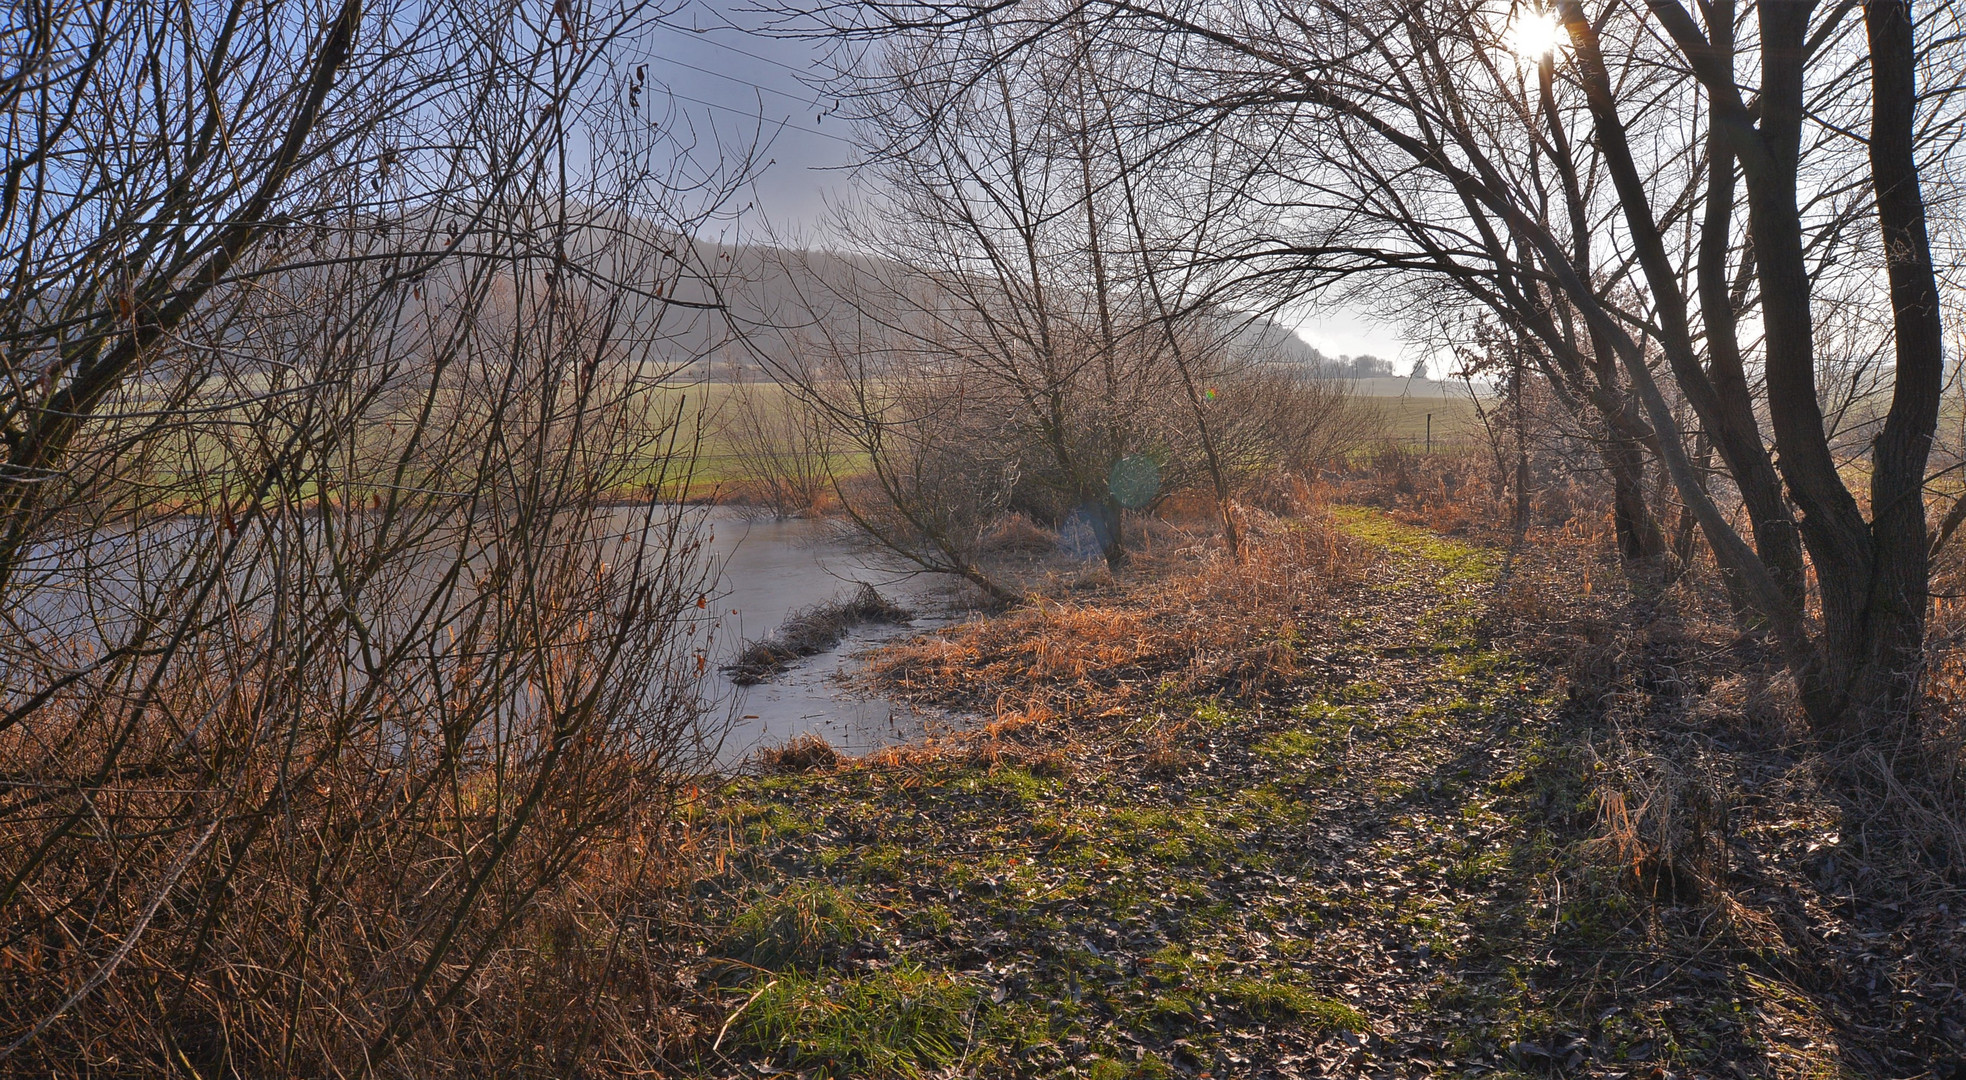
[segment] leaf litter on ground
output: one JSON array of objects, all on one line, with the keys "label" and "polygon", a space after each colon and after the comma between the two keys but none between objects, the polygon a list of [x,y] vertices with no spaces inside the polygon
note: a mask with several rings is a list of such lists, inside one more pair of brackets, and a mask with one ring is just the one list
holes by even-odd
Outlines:
[{"label": "leaf litter on ground", "polygon": [[1499,648],[1483,630],[1498,554],[1357,508],[1318,521],[1274,524],[1242,566],[1220,559],[1100,596],[1054,600],[889,647],[870,667],[884,693],[992,717],[974,729],[931,742],[734,783],[718,810],[734,836],[729,863],[705,902],[732,926],[766,925],[759,911],[831,889],[845,909],[868,914],[818,966],[763,965],[739,981],[744,1008],[717,1052],[696,1063],[704,1075],[1277,1076],[1803,1075],[1834,1060],[1819,999],[1797,992],[1782,963],[1711,929],[1712,907],[1677,907],[1637,893],[1599,852],[1591,714],[1564,696],[1550,665]]}]

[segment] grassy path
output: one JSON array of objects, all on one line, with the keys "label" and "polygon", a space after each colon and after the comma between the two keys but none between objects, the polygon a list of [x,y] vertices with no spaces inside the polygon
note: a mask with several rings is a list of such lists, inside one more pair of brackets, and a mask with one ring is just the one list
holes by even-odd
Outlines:
[{"label": "grassy path", "polygon": [[1123,717],[1070,753],[1018,764],[955,759],[743,781],[720,807],[742,855],[723,880],[722,1001],[739,1008],[700,1067],[707,1074],[1074,1076],[1101,1078],[1183,1076],[1659,1075],[1694,1062],[1727,1074],[1726,1058],[1758,1052],[1718,971],[1657,969],[1630,895],[1579,855],[1595,816],[1587,756],[1562,735],[1561,698],[1535,668],[1483,643],[1477,624],[1497,558],[1364,511],[1339,511],[1338,527],[1382,551],[1359,588],[1302,627],[1294,647],[1308,676],[1260,702],[1165,700],[1144,715]]}]

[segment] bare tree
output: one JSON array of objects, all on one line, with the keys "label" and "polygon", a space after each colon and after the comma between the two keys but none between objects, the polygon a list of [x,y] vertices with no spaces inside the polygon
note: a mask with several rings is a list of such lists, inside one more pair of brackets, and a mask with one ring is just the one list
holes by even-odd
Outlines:
[{"label": "bare tree", "polygon": [[1126,220],[1108,180],[1112,158],[1098,122],[1098,104],[1070,67],[1038,55],[971,85],[947,79],[948,62],[931,40],[899,39],[874,73],[861,72],[854,87],[873,185],[884,201],[862,226],[847,231],[898,274],[883,322],[906,339],[917,367],[965,367],[971,393],[990,399],[1020,451],[1014,505],[1053,525],[1075,514],[1090,521],[1105,560],[1116,567],[1126,560],[1121,501],[1109,483],[1116,463],[1145,449],[1145,401],[1158,392],[1148,354],[1160,345],[1140,340],[1141,309],[1129,292],[1133,269],[1124,263]]},{"label": "bare tree", "polygon": [[[1813,722],[1827,734],[1868,733],[1903,721],[1917,692],[1926,605],[1925,469],[1940,388],[1940,306],[1921,189],[1929,165],[1955,153],[1957,96],[1917,97],[1914,83],[1956,60],[1955,13],[1935,7],[1923,26],[1896,0],[1861,6],[1869,50],[1858,37],[1857,4],[1774,3],[1589,7],[1565,0],[1551,12],[1509,3],[1248,5],[1106,2],[1089,9],[1041,3],[955,8],[872,2],[830,12],[848,33],[901,28],[968,39],[986,71],[1054,36],[1097,31],[1153,68],[1132,90],[1158,103],[1169,143],[1221,137],[1244,148],[1255,199],[1277,211],[1255,240],[1224,253],[1318,291],[1358,282],[1441,277],[1524,332],[1549,359],[1551,384],[1579,394],[1624,441],[1655,456],[1725,569],[1783,647]],[[1868,454],[1868,511],[1848,486],[1824,392],[1823,331],[1838,324],[1811,300],[1819,289],[1893,313],[1891,403],[1853,449]],[[1745,516],[1745,536],[1698,462],[1701,440],[1718,454]],[[1657,530],[1633,517],[1634,542],[1653,548]]]},{"label": "bare tree", "polygon": [[839,437],[823,411],[808,407],[773,381],[742,380],[734,383],[719,410],[718,431],[727,451],[736,463],[744,494],[782,519],[818,513],[830,494],[840,468]]},{"label": "bare tree", "polygon": [[[661,391],[679,360],[663,353],[663,317],[690,265],[681,238],[703,227],[735,176],[676,153],[656,90],[615,45],[645,9],[450,2],[430,4],[29,5],[5,41],[7,175],[0,224],[8,281],[0,306],[0,672],[0,947],[17,959],[0,978],[0,1061],[29,1074],[108,1067],[191,1074],[501,1071],[545,1054],[563,1071],[595,1052],[648,1059],[658,1047],[567,1015],[566,996],[600,1000],[656,976],[630,925],[578,901],[578,891],[639,890],[674,857],[669,812],[696,757],[702,566],[687,513],[651,502],[623,509],[611,499],[669,485],[689,462],[686,430]],[[550,932],[554,955],[511,945]]]},{"label": "bare tree", "polygon": [[[1236,307],[1272,302],[1225,263],[1196,257],[1233,221],[1242,194],[1225,185],[1166,192],[1143,186],[1141,155],[1159,151],[1123,98],[1123,77],[1102,65],[1117,58],[1070,34],[995,66],[968,43],[904,35],[885,41],[877,57],[842,76],[841,92],[854,103],[875,201],[833,232],[862,256],[823,273],[804,266],[786,277],[812,283],[813,293],[771,321],[800,335],[759,352],[818,414],[831,416],[880,482],[862,492],[887,501],[909,526],[875,530],[916,564],[981,581],[976,545],[990,533],[990,514],[1016,510],[1050,527],[1087,531],[1111,567],[1125,562],[1124,513],[1198,481],[1212,490],[1228,548],[1240,547],[1234,500],[1255,473],[1302,461],[1355,429],[1343,389],[1287,376],[1245,347],[1255,315]],[[974,483],[956,484],[946,470],[967,468]],[[871,522],[848,492],[848,511]],[[1197,190],[1208,202],[1182,205]]]}]

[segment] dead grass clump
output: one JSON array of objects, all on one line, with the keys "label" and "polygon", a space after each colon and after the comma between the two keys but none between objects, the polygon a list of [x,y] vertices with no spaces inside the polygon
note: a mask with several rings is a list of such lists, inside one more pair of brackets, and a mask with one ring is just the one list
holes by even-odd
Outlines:
[{"label": "dead grass clump", "polygon": [[1966,744],[1966,734],[1942,715],[1927,717],[1928,728],[1895,747],[1865,744],[1835,748],[1823,757],[1823,766],[1844,794],[1846,827],[1863,837],[1866,856],[1890,877],[1906,881],[1907,891],[1950,890],[1966,898]]},{"label": "dead grass clump", "polygon": [[1005,767],[1020,768],[1039,776],[1063,777],[1072,774],[1070,758],[1059,749],[1042,749],[1002,739],[984,739],[975,741],[961,740],[952,744],[951,751],[942,755],[945,761],[953,759],[970,768],[994,769]]},{"label": "dead grass clump", "polygon": [[831,771],[839,767],[844,759],[824,737],[810,732],[795,737],[782,744],[758,748],[752,759],[759,770],[768,775],[788,775]]},{"label": "dead grass clump", "polygon": [[794,662],[836,646],[854,627],[869,623],[906,623],[914,617],[909,610],[886,600],[870,585],[862,584],[850,594],[792,613],[771,637],[747,644],[724,669],[736,686],[754,685],[786,670]]},{"label": "dead grass clump", "polygon": [[1059,547],[1059,538],[1055,532],[1039,526],[1023,513],[1009,513],[980,543],[980,552],[987,557],[1017,559],[1039,557],[1056,552]]},{"label": "dead grass clump", "polygon": [[1054,738],[1053,715],[1041,706],[1027,711],[1005,708],[997,719],[917,741],[885,747],[853,760],[855,765],[880,770],[914,770],[950,764],[992,768],[1002,765],[1053,768],[1069,772],[1069,764],[1060,756],[1064,749]]},{"label": "dead grass clump", "polygon": [[1153,516],[1161,521],[1183,528],[1212,528],[1219,520],[1219,507],[1213,495],[1199,490],[1180,490],[1166,493],[1155,502]]},{"label": "dead grass clump", "polygon": [[913,702],[976,712],[1001,712],[1004,701],[1068,720],[1116,715],[1164,693],[1257,695],[1296,676],[1301,619],[1318,608],[1331,589],[1353,579],[1363,564],[1361,554],[1318,518],[1282,521],[1254,511],[1251,541],[1239,563],[1214,548],[1194,549],[1157,567],[1157,574],[1067,597],[1040,598],[1006,615],[962,624],[876,653],[869,664],[870,678],[882,692]]},{"label": "dead grass clump", "polygon": [[1284,473],[1269,473],[1254,481],[1244,494],[1243,501],[1249,506],[1274,516],[1287,518],[1298,517],[1314,512],[1320,501],[1315,491],[1299,475]]},{"label": "dead grass clump", "polygon": [[[695,1036],[694,997],[676,980],[690,963],[668,930],[685,922],[677,902],[698,872],[698,837],[681,823],[680,798],[648,759],[572,747],[565,779],[542,778],[534,768],[508,785],[473,765],[453,772],[449,806],[412,801],[362,754],[326,764],[283,792],[274,766],[237,777],[230,795],[243,804],[284,804],[280,831],[252,827],[270,814],[214,816],[200,828],[132,852],[79,843],[59,869],[68,878],[148,875],[148,892],[100,904],[93,917],[127,916],[135,927],[117,946],[99,949],[62,922],[67,911],[29,899],[7,910],[8,944],[0,961],[0,1016],[12,1040],[51,1016],[57,1019],[0,1068],[3,1075],[337,1075],[363,1070],[379,1076],[573,1075],[610,1061],[632,1070],[653,1069]],[[514,811],[514,788],[544,782],[552,827],[508,838],[509,869],[467,862],[465,843],[483,843],[472,830]],[[105,815],[154,821],[171,809],[170,795],[128,785],[90,793]],[[411,1015],[404,990],[423,969],[433,971],[421,1010]],[[11,827],[0,838],[11,860],[39,836]],[[387,1061],[375,1045],[395,1015],[410,1015],[387,1046]],[[474,869],[484,874],[476,901],[460,898]],[[223,842],[225,864],[199,861]]]},{"label": "dead grass clump", "polygon": [[1599,837],[1589,845],[1605,853],[1637,893],[1658,902],[1693,903],[1716,894],[1727,872],[1729,810],[1724,778],[1716,775],[1712,762],[1695,755],[1679,760],[1658,755],[1634,753],[1622,746],[1608,760],[1609,777],[1597,790]]},{"label": "dead grass clump", "polygon": [[1061,745],[1051,731],[1054,714],[1041,704],[1020,710],[1001,704],[997,719],[911,745],[886,748],[860,760],[866,765],[880,769],[917,769],[935,765],[990,769],[1015,766],[1038,776],[1065,777],[1075,772],[1069,740]]},{"label": "dead grass clump", "polygon": [[1146,739],[1141,768],[1143,775],[1150,779],[1159,780],[1173,779],[1206,761],[1206,756],[1194,749],[1189,740],[1190,725],[1186,722],[1158,726]]}]

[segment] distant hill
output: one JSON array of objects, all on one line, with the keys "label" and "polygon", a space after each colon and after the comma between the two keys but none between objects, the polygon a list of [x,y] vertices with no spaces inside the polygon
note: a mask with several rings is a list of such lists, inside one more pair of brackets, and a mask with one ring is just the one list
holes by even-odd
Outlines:
[{"label": "distant hill", "polygon": [[[1455,400],[1464,401],[1468,399],[1468,389],[1463,383],[1409,378],[1391,377],[1356,380],[1355,389],[1358,394],[1372,397]],[[1477,383],[1476,392],[1486,397],[1486,388]]]},{"label": "distant hill", "polygon": [[[845,343],[885,322],[903,320],[885,307],[905,308],[934,293],[911,281],[905,267],[874,257],[823,250],[794,250],[759,244],[721,244],[678,239],[668,242],[695,271],[673,286],[670,298],[692,304],[721,305],[721,311],[673,306],[661,312],[659,326],[637,326],[652,353],[649,360],[674,368],[691,368],[715,381],[769,377],[770,368],[794,361],[802,342],[822,338]],[[1402,378],[1392,362],[1370,355],[1329,357],[1272,316],[1224,310],[1226,345],[1250,358],[1299,367],[1314,378],[1355,381],[1360,392],[1373,396],[1450,396],[1462,392],[1457,385]],[[857,304],[844,299],[853,294],[864,298]]]},{"label": "distant hill", "polygon": [[[1267,316],[1247,315],[1249,323],[1237,338],[1238,345],[1255,353],[1268,353],[1275,361],[1303,366],[1315,378],[1354,381],[1360,383],[1360,392],[1378,396],[1397,396],[1402,392],[1384,388],[1389,383],[1414,384],[1414,393],[1423,394],[1440,392],[1427,389],[1443,385],[1429,380],[1403,378],[1393,362],[1371,355],[1331,357],[1303,340],[1296,332]],[[1369,390],[1364,387],[1369,383],[1377,388]]]}]

